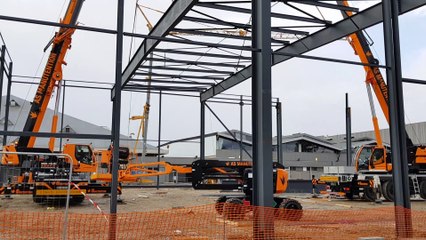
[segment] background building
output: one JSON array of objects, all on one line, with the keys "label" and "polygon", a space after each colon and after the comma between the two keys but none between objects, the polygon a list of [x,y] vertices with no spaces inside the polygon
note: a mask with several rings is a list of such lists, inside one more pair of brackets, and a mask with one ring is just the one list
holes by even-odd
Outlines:
[{"label": "background building", "polygon": [[[283,162],[290,174],[290,180],[310,180],[312,176],[319,177],[323,172],[324,166],[346,166],[346,134],[316,137],[305,133],[299,133],[282,137]],[[214,132],[206,135],[205,142],[206,159],[231,160],[240,160],[250,161],[252,152],[252,135],[236,130],[231,130],[231,134],[227,132]],[[200,147],[200,135],[182,139],[174,140],[161,145],[160,160],[169,162],[178,165],[189,165],[195,160],[199,159]],[[29,102],[15,96],[11,96],[8,129],[12,131],[22,131],[30,108]],[[106,127],[98,126],[71,116],[64,114],[63,125],[62,132],[93,134],[110,134],[110,130]],[[426,144],[426,122],[407,124],[407,131],[415,144]],[[374,131],[352,133],[352,157],[357,148],[363,144],[376,144]],[[63,139],[63,144],[67,142],[74,143],[92,144],[94,149],[107,149],[110,144],[110,140]],[[158,148],[148,144],[147,155],[142,161],[146,162],[153,162],[158,161]],[[40,132],[50,132],[53,110],[48,108]],[[162,182],[190,181],[190,175],[174,175],[161,177]],[[128,147],[133,151],[135,144],[135,140],[127,136],[121,135],[121,145]],[[36,147],[46,147],[48,143],[48,138],[37,138]],[[381,132],[385,145],[389,145],[389,129],[385,129]],[[2,105],[0,119],[0,129],[4,129],[5,120],[4,116],[5,104]],[[273,140],[273,161],[277,161],[277,139],[276,136]],[[142,153],[142,141],[138,141],[136,148],[137,153]],[[18,137],[9,137],[8,142],[14,142]],[[58,150],[60,145],[58,138],[54,149]],[[7,102],[3,96],[2,103]],[[239,150],[242,145],[243,151]]]},{"label": "background building", "polygon": [[[59,113],[58,132],[86,134],[99,134],[108,135],[112,133],[108,126],[99,126],[65,114],[63,116],[63,128],[60,130],[61,113]],[[15,96],[10,96],[8,129],[8,131],[22,131],[28,116],[30,109],[30,102]],[[94,149],[106,149],[110,146],[111,140],[81,139],[62,139],[62,143],[64,144],[68,142],[72,143],[91,144]],[[39,132],[51,132],[51,121],[53,114],[53,110],[48,108],[47,108],[41,128]],[[121,145],[126,146],[133,150],[135,142],[136,140],[124,135],[120,136]],[[0,129],[4,130],[6,98],[7,97],[3,96],[0,117]],[[37,138],[36,140],[35,147],[47,147],[49,139],[47,138]],[[147,154],[152,155],[157,155],[158,148],[147,144]],[[10,143],[16,141],[19,137],[11,136],[7,138],[7,142]],[[137,152],[142,152],[142,140],[136,145]],[[55,145],[55,150],[59,150],[60,140],[56,138]],[[168,152],[162,149],[161,153],[165,154]],[[3,136],[0,136],[0,141],[3,142]],[[101,118],[102,111],[99,112]]]}]

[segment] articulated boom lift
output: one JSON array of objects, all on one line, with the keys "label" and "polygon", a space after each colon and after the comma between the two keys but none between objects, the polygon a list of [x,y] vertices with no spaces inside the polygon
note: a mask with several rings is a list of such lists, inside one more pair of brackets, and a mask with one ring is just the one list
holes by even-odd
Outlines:
[{"label": "articulated boom lift", "polygon": [[[253,170],[251,161],[230,161],[208,160],[197,160],[192,163],[192,184],[193,188],[203,190],[207,189],[228,190],[239,190],[243,193],[239,195],[224,195],[218,198],[216,202],[215,208],[218,213],[226,218],[233,220],[237,220],[243,218],[247,209],[245,209],[241,206],[249,206],[253,204]],[[303,214],[301,204],[296,200],[279,195],[286,191],[288,184],[288,173],[282,164],[275,162],[273,164],[273,183],[272,181],[274,196],[275,208],[284,210],[282,211],[277,211],[275,216],[290,220],[296,221],[300,220]]]}]

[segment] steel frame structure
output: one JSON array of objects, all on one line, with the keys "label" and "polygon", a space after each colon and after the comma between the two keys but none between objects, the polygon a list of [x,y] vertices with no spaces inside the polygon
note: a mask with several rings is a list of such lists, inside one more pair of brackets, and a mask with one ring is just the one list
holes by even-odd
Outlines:
[{"label": "steel frame structure", "polygon": [[[119,138],[121,91],[144,92],[148,90],[169,94],[176,92],[187,92],[191,94],[199,94],[201,105],[201,139],[205,134],[204,124],[205,103],[215,96],[252,77],[253,94],[253,147],[255,204],[261,206],[271,206],[272,192],[268,175],[272,172],[271,155],[271,66],[288,60],[294,57],[325,61],[332,61],[347,64],[361,64],[348,61],[303,55],[310,51],[384,21],[384,34],[386,53],[386,65],[377,65],[386,68],[390,94],[391,142],[393,159],[398,159],[394,166],[395,186],[395,206],[411,207],[407,197],[408,177],[406,166],[406,150],[404,146],[404,115],[402,89],[402,82],[425,84],[423,80],[403,78],[401,72],[398,15],[411,11],[426,4],[426,0],[413,0],[407,1],[385,0],[362,11],[352,7],[346,7],[327,1],[285,1],[279,0],[251,1],[175,0],[148,35],[123,32],[124,8],[124,0],[118,0],[116,30],[70,25],[65,26],[82,30],[116,35],[116,65],[115,84],[111,92],[111,98],[113,102],[113,124],[111,137],[114,147],[113,175],[112,188],[116,190]],[[123,40],[125,36],[145,39],[122,72],[122,60]],[[353,11],[354,15],[336,22],[329,20],[305,10],[304,5],[336,11]],[[409,217],[397,218],[396,225],[399,237],[408,237],[412,221]],[[57,23],[6,16],[0,16],[0,20],[14,21],[53,26],[64,26]],[[260,225],[254,228],[256,236],[265,237],[265,230],[273,229],[273,223],[263,218]],[[241,15],[252,19],[251,23],[224,20],[220,18],[225,11],[227,15]],[[245,35],[226,37],[219,31],[240,30],[251,34],[251,38]],[[293,12],[273,11],[271,4],[283,4]],[[286,34],[296,37],[296,41],[285,41],[275,38],[279,34]],[[110,213],[116,213],[116,192],[112,192]],[[149,88],[146,80],[137,76],[147,76],[150,71],[154,77]],[[115,221],[111,221],[110,239],[115,239]],[[9,135],[18,134],[4,130],[0,134]],[[204,147],[199,151],[204,157]],[[11,62],[9,73],[11,77],[12,67]],[[181,37],[177,32],[188,35]],[[250,45],[246,45],[246,41],[251,41]]]},{"label": "steel frame structure", "polygon": [[[273,12],[271,8],[271,1],[208,1],[176,0],[149,34],[160,38],[170,38],[177,37],[170,32],[179,32],[210,37],[214,39],[223,38],[223,34],[216,33],[211,25],[228,27],[251,32],[251,56],[248,55],[245,45],[246,38],[232,37],[237,44],[218,47],[214,44],[205,44],[221,52],[221,54],[194,50],[178,50],[171,48],[164,48],[160,39],[147,39],[141,44],[123,73],[121,81],[121,88],[126,89],[148,62],[149,54],[154,54],[158,60],[164,53],[162,70],[166,70],[169,58],[175,65],[179,59],[185,59],[188,67],[184,70],[171,67],[170,71],[183,70],[179,73],[156,75],[195,83],[195,79],[215,84],[200,93],[201,108],[201,157],[204,157],[204,123],[205,101],[252,77],[252,90],[253,102],[252,121],[253,140],[254,204],[260,206],[272,206],[272,192],[270,174],[272,168],[271,101],[271,66],[296,57],[350,64],[360,64],[343,60],[302,55],[308,52],[383,21],[386,52],[386,65],[377,65],[386,69],[390,91],[390,106],[392,106],[390,127],[392,136],[393,159],[400,160],[394,165],[395,187],[395,206],[402,206],[409,209],[408,175],[404,131],[404,115],[402,91],[402,82],[422,83],[421,80],[403,79],[400,65],[398,16],[426,4],[425,0],[403,1],[392,0],[377,4],[361,12],[354,8],[349,8],[336,4],[314,1],[281,1],[286,5],[300,11],[305,16]],[[193,55],[207,58],[212,62],[221,63],[224,59],[240,60],[228,63],[239,64],[241,60],[251,60],[252,64],[240,69],[235,66],[235,72],[223,78],[223,68],[209,66],[208,71],[209,75],[199,75],[202,71],[197,64],[198,59],[188,61],[188,57]],[[336,23],[325,19],[321,19],[295,6],[296,2],[330,9],[352,11],[357,13]],[[200,8],[230,12],[232,14],[251,14],[252,24],[222,20],[217,15],[204,12]],[[254,226],[254,236],[262,238],[270,238],[265,234],[273,231],[273,222],[260,213],[256,217],[259,226]],[[306,27],[288,28],[273,25],[271,18],[295,21],[300,25],[314,25],[318,31],[309,32]],[[411,218],[397,218],[398,236],[409,237],[411,226]],[[283,41],[268,36],[275,31],[298,34],[299,40],[293,42]],[[210,24],[211,30],[183,27],[185,21]],[[184,44],[186,49],[197,46],[190,44],[193,40],[180,37],[188,41]],[[232,52],[240,46],[240,54]],[[150,69],[155,73],[160,69],[156,67]],[[248,6],[251,2],[251,9],[235,5]],[[191,16],[196,13],[200,16]],[[277,47],[277,43],[282,45]]]}]

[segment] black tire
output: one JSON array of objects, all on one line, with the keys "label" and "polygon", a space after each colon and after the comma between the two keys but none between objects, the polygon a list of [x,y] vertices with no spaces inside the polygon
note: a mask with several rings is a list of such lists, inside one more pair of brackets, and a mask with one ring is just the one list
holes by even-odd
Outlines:
[{"label": "black tire", "polygon": [[426,200],[426,179],[422,179],[424,180],[421,180],[420,185],[419,183],[420,191],[420,197],[425,200]]},{"label": "black tire", "polygon": [[376,198],[375,195],[373,188],[369,187],[365,187],[363,191],[364,193],[364,198],[369,201],[374,202]]},{"label": "black tire", "polygon": [[240,220],[244,218],[244,215],[243,202],[241,199],[237,198],[230,198],[228,199],[227,199],[223,206],[223,217],[224,215],[225,219],[232,220]]},{"label": "black tire", "polygon": [[381,184],[381,189],[383,196],[385,199],[385,200],[390,201],[391,201],[390,198],[387,193],[386,189],[386,185],[389,180],[385,180],[387,181],[383,181]]},{"label": "black tire", "polygon": [[83,202],[85,198],[83,197],[85,196],[75,196],[74,198],[73,196],[71,200],[73,204],[79,204]]},{"label": "black tire", "polygon": [[383,196],[384,196],[386,200],[393,202],[394,200],[394,188],[392,180],[387,180],[389,181],[384,182],[382,189],[383,189]]},{"label": "black tire", "polygon": [[224,203],[226,202],[227,198],[226,196],[222,196],[218,198],[215,203],[215,209],[218,214],[221,215],[223,214]]},{"label": "black tire", "polygon": [[347,199],[352,200],[354,199],[354,195],[352,191],[352,189],[350,192],[346,192],[345,195]]},{"label": "black tire", "polygon": [[36,203],[40,203],[44,202],[44,198],[42,197],[33,196],[33,202]]},{"label": "black tire", "polygon": [[303,208],[301,204],[296,200],[292,199],[284,199],[279,206],[278,217],[281,219],[291,221],[299,221],[303,216]]}]

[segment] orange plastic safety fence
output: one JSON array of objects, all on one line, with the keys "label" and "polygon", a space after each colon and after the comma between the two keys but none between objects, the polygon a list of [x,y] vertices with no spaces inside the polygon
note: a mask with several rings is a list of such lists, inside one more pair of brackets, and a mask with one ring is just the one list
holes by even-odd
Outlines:
[{"label": "orange plastic safety fence", "polygon": [[[82,214],[70,213],[68,217],[68,239],[108,239],[110,231],[116,231],[116,239],[174,239],[178,240],[189,239],[357,239],[361,237],[382,237],[386,239],[397,239],[397,234],[395,223],[395,218],[408,219],[411,215],[412,229],[405,229],[407,233],[415,238],[426,238],[426,229],[423,225],[426,221],[426,211],[411,211],[392,207],[357,210],[303,210],[303,212],[295,210],[287,210],[236,205],[226,203],[224,207],[218,209],[213,205],[149,212],[123,213],[104,216],[100,214]],[[37,212],[0,211],[0,239],[63,239],[64,213]],[[404,229],[399,229],[399,233]]]}]

